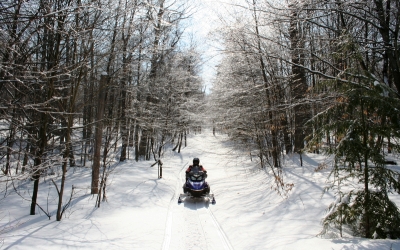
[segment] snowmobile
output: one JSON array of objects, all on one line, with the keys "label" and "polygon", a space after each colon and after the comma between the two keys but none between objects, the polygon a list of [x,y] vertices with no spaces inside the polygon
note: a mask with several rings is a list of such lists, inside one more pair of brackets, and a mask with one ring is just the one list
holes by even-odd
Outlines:
[{"label": "snowmobile", "polygon": [[183,194],[180,195],[178,199],[178,203],[182,203],[185,198],[208,198],[212,203],[213,204],[217,203],[216,202],[213,194],[210,194],[210,188],[209,184],[205,181],[207,174],[199,169],[198,168],[194,168],[189,172],[186,177],[187,177],[185,184],[183,186]]}]

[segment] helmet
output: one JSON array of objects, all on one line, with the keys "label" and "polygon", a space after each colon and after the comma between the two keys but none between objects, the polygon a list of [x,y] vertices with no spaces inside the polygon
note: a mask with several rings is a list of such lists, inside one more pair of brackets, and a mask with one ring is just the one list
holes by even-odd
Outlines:
[{"label": "helmet", "polygon": [[193,161],[193,165],[198,165],[199,163],[199,158],[194,158]]}]

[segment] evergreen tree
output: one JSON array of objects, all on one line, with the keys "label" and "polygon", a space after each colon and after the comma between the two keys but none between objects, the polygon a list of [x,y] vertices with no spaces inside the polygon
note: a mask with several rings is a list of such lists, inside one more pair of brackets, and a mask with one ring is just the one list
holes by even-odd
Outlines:
[{"label": "evergreen tree", "polygon": [[[344,71],[341,78],[335,81],[327,81],[331,89],[336,89],[335,102],[325,110],[314,117],[311,122],[319,125],[310,144],[315,146],[318,142],[326,140],[326,134],[335,134],[337,138],[337,145],[325,148],[326,153],[334,156],[334,165],[331,175],[332,181],[329,189],[334,189],[338,198],[328,208],[329,212],[323,220],[324,229],[323,234],[333,226],[339,227],[341,234],[343,225],[348,225],[355,235],[359,235],[369,238],[400,238],[400,213],[395,203],[390,200],[389,195],[392,191],[400,193],[400,174],[385,164],[385,137],[395,142],[400,136],[400,122],[399,118],[400,101],[396,93],[384,83],[380,82],[375,76],[367,71],[354,43],[348,38],[342,49],[343,53],[352,54],[355,66]],[[391,145],[398,149],[398,145]]]}]

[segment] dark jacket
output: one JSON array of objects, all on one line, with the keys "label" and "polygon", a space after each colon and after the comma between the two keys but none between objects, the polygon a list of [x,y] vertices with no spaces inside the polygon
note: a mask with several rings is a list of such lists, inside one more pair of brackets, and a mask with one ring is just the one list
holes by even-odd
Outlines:
[{"label": "dark jacket", "polygon": [[[186,171],[186,173],[189,173],[193,167],[193,165],[190,165]],[[206,173],[207,173],[207,172],[202,165],[199,165],[200,170]]]}]

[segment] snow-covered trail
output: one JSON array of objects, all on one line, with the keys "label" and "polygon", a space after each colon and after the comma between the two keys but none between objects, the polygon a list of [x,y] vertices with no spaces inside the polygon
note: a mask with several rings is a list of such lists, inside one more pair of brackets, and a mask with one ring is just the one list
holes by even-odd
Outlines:
[{"label": "snow-covered trail", "polygon": [[[391,249],[400,249],[400,242],[388,240],[370,240],[359,238],[324,239],[317,236],[321,229],[321,219],[325,214],[328,204],[334,200],[332,194],[323,194],[328,170],[317,172],[315,170],[319,163],[324,161],[325,156],[319,155],[304,156],[304,167],[299,167],[299,160],[296,155],[286,158],[284,174],[284,183],[294,183],[293,188],[287,197],[281,197],[274,190],[274,178],[259,168],[256,161],[252,162],[246,153],[234,148],[225,135],[218,134],[214,136],[211,131],[205,131],[195,136],[191,135],[188,141],[188,147],[183,149],[181,153],[181,161],[175,163],[180,166],[179,174],[175,174],[175,178],[179,180],[176,185],[174,199],[170,208],[170,231],[164,239],[163,249],[297,249]],[[182,172],[194,157],[199,157],[201,164],[208,170],[208,180],[217,202],[215,206],[204,202],[186,202],[183,206],[175,203],[183,183]],[[165,157],[170,160],[176,161],[177,157]]]},{"label": "snow-covered trail", "polygon": [[184,172],[194,157],[200,158],[200,163],[208,170],[209,174],[208,182],[211,186],[211,192],[213,192],[213,188],[212,184],[213,180],[228,178],[226,171],[221,163],[229,153],[220,146],[220,142],[208,132],[197,135],[189,140],[189,146],[182,151],[184,158],[188,158],[188,162],[185,162],[176,176],[176,190],[169,206],[166,230],[163,246],[163,250],[168,249],[233,249],[229,239],[224,231],[223,227],[215,216],[212,211],[213,206],[207,198],[195,199],[185,199],[182,204],[178,204],[177,200],[182,190],[182,185],[184,181]]},{"label": "snow-covered trail", "polygon": [[[211,131],[206,130],[201,133],[188,135],[187,147],[183,147],[180,153],[166,149],[163,158],[163,179],[157,179],[157,167],[149,167],[154,162],[128,160],[118,165],[108,178],[107,201],[102,203],[100,208],[94,208],[96,196],[90,195],[91,168],[71,168],[68,172],[64,201],[69,198],[70,189],[73,184],[77,192],[70,207],[65,211],[63,221],[57,222],[54,217],[57,206],[57,194],[49,176],[41,180],[38,203],[54,215],[50,220],[39,210],[35,216],[29,216],[30,198],[33,184],[29,181],[21,182],[17,189],[19,195],[12,192],[0,199],[0,249],[107,249],[181,250],[194,249],[233,249],[237,250],[258,249],[308,249],[356,249],[360,250],[375,249],[400,249],[400,240],[370,240],[348,236],[341,238],[324,239],[316,236],[322,229],[320,222],[329,203],[335,199],[330,193],[321,197],[328,171],[313,171],[324,158],[320,155],[304,155],[304,167],[300,167],[296,156],[285,158],[284,183],[294,183],[293,188],[287,197],[283,198],[274,191],[274,178],[265,171],[260,169],[257,162],[250,159],[248,153],[235,149],[225,135],[218,134],[214,136]],[[199,200],[188,200],[182,204],[178,204],[177,200],[182,188],[184,172],[195,156],[208,171],[207,180],[216,199],[216,205]]]}]

